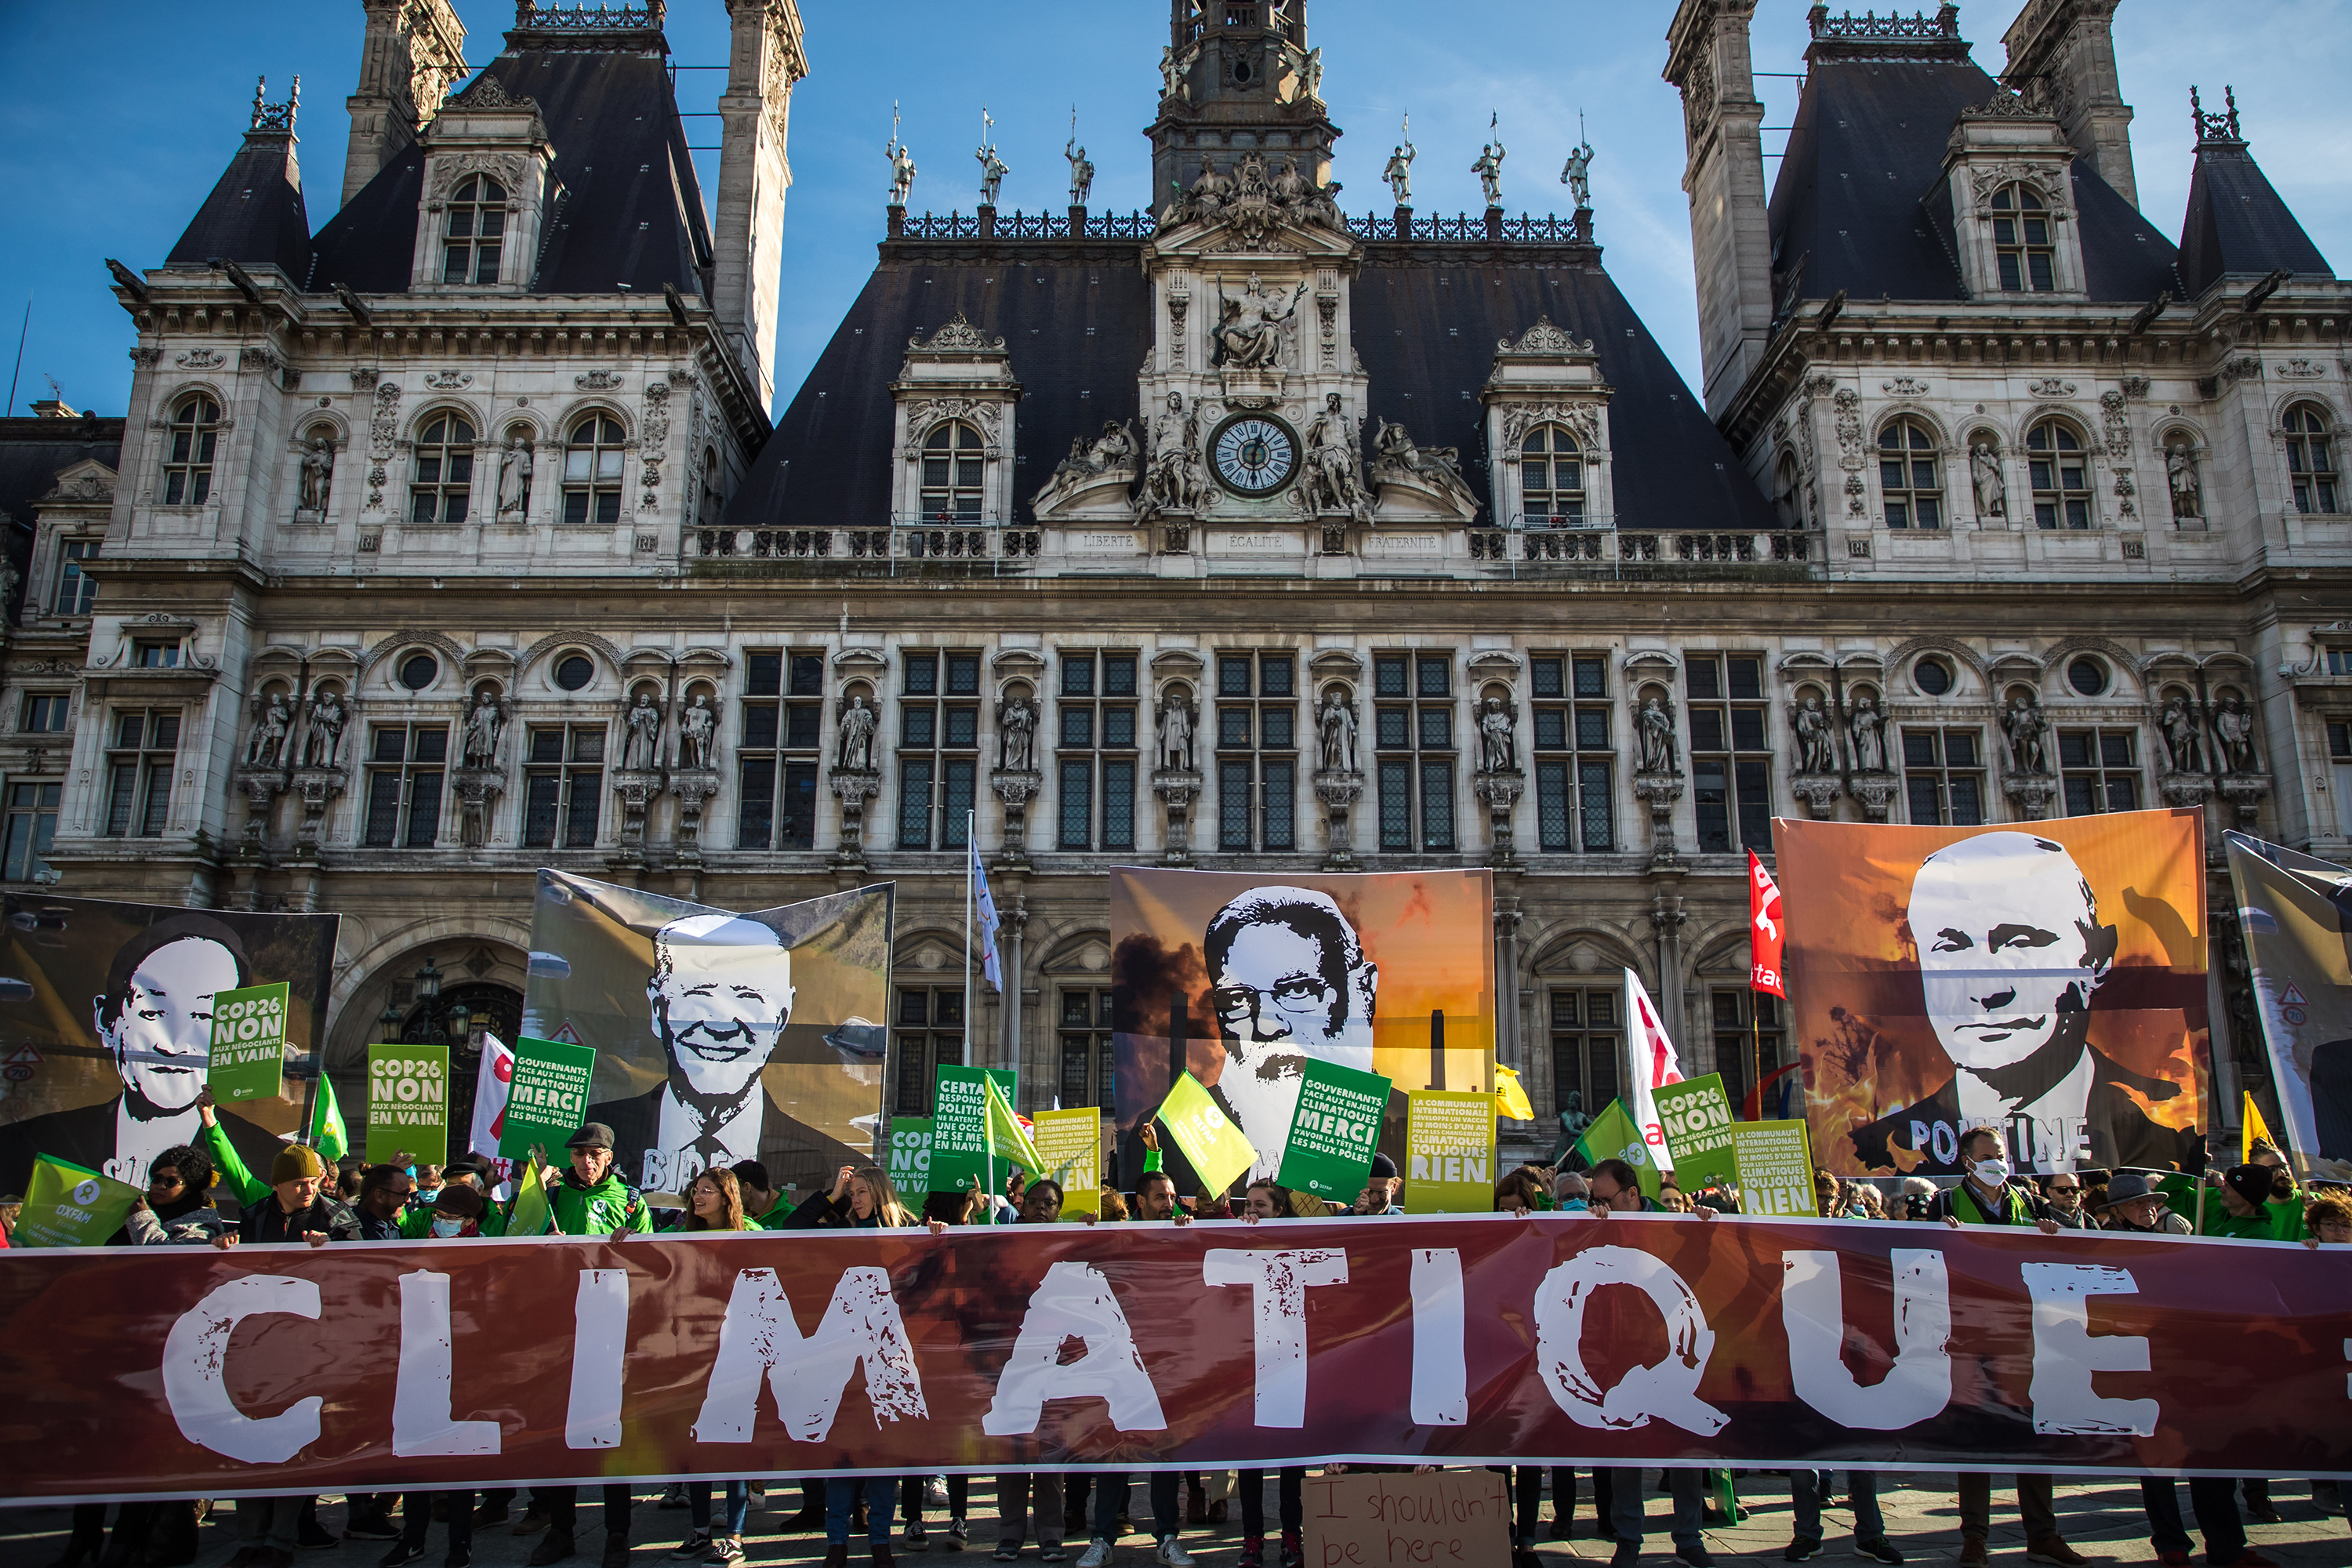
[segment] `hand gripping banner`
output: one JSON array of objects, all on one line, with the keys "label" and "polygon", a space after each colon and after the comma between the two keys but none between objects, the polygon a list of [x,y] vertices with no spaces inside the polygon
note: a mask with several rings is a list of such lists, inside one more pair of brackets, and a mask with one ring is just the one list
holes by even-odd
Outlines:
[{"label": "hand gripping banner", "polygon": [[2282,1475],[2352,1475],[2342,1253],[2283,1244],[1740,1218],[1442,1216],[1366,1220],[699,1235],[636,1238],[10,1253],[0,1266],[0,1458],[12,1501],[448,1488],[545,1481],[1034,1469],[1267,1467],[1319,1460],[2064,1470],[2236,1475],[2252,1451]]}]

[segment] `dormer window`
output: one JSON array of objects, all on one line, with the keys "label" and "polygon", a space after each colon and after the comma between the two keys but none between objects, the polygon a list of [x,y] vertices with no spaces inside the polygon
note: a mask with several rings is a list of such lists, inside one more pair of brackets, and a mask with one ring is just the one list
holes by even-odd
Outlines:
[{"label": "dormer window", "polygon": [[166,505],[201,505],[208,499],[221,415],[219,406],[209,395],[195,394],[184,398],[174,409],[167,432],[163,500]]},{"label": "dormer window", "polygon": [[2011,182],[1996,192],[1990,202],[2000,284],[2003,291],[2053,292],[2057,287],[2055,256],[2049,213],[2041,196],[2022,182]]},{"label": "dormer window", "polygon": [[1572,435],[1562,426],[1545,425],[1529,431],[1521,447],[1522,499],[1525,516],[1528,523],[1561,527],[1583,521],[1585,512],[1584,465],[1581,450]]},{"label": "dormer window", "polygon": [[505,238],[507,192],[499,183],[482,174],[467,178],[457,187],[446,210],[442,282],[451,284],[489,285],[498,283]]},{"label": "dormer window", "polygon": [[921,515],[926,521],[978,520],[982,516],[985,465],[985,446],[978,429],[964,421],[955,420],[941,423],[928,435],[923,445],[920,500]]}]

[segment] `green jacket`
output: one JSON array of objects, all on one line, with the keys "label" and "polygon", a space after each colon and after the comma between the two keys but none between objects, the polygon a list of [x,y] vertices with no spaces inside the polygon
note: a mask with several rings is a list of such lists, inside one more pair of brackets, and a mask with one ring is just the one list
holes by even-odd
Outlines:
[{"label": "green jacket", "polygon": [[[436,1239],[432,1233],[434,1213],[430,1207],[413,1207],[404,1212],[399,1223],[400,1233],[404,1239]],[[495,1237],[506,1236],[507,1217],[495,1202],[488,1203],[478,1223],[481,1236]]]},{"label": "green jacket", "polygon": [[2262,1212],[2241,1217],[2229,1215],[2225,1202],[2216,1194],[2210,1194],[2206,1203],[2201,1235],[2236,1239],[2300,1241],[2305,1237],[2303,1202],[2298,1198],[2267,1200]]},{"label": "green jacket", "polygon": [[651,1211],[640,1194],[612,1171],[593,1186],[583,1184],[575,1173],[567,1169],[547,1191],[552,1213],[551,1233],[577,1236],[608,1235],[618,1228],[650,1234],[653,1228]]},{"label": "green jacket", "polygon": [[786,1194],[780,1193],[775,1202],[765,1213],[754,1215],[747,1215],[747,1222],[751,1227],[772,1230],[788,1229],[788,1222],[796,1206]]},{"label": "green jacket", "polygon": [[270,1184],[254,1176],[245,1165],[223,1127],[215,1122],[203,1127],[203,1142],[215,1166],[219,1184],[227,1187],[242,1206],[249,1206],[272,1194]]}]

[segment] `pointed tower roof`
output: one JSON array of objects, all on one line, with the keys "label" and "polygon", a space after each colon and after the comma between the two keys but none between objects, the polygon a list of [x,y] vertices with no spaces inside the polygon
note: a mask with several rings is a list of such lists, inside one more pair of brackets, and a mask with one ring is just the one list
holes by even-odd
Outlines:
[{"label": "pointed tower roof", "polygon": [[242,146],[167,258],[168,267],[204,267],[217,258],[234,260],[247,267],[274,267],[299,286],[308,278],[311,255],[310,236],[301,188],[294,128],[299,98],[299,77],[288,100],[274,105],[264,100],[266,81],[257,80],[251,123]]},{"label": "pointed tower roof", "polygon": [[2333,270],[2252,157],[2241,131],[2233,89],[2225,88],[2226,111],[2208,114],[2192,87],[2192,113],[2198,135],[2195,163],[2177,266],[2189,300],[2198,299],[2218,279],[2230,275],[2262,277],[2279,269],[2333,278]]}]

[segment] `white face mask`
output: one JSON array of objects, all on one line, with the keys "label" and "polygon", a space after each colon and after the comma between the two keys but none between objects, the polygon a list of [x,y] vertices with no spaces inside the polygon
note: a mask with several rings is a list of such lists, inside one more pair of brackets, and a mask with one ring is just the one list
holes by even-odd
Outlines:
[{"label": "white face mask", "polygon": [[453,1237],[461,1234],[465,1224],[464,1220],[436,1217],[432,1223],[432,1233],[438,1237]]},{"label": "white face mask", "polygon": [[2011,1167],[2005,1160],[1991,1159],[1976,1162],[1972,1170],[1978,1181],[1988,1187],[1998,1188],[2007,1182],[2011,1174]]}]

